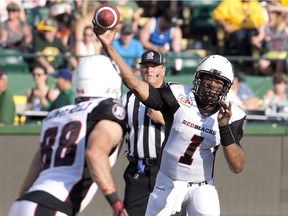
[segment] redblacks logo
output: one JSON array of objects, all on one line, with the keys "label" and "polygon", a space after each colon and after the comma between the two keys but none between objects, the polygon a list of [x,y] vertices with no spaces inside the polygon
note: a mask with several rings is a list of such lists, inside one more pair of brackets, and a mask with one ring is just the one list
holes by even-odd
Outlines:
[{"label": "redblacks logo", "polygon": [[209,134],[215,135],[216,133],[216,131],[209,128],[206,128],[200,125],[195,124],[191,122],[184,120],[183,119],[182,124],[183,124],[187,126],[203,132],[205,132]]},{"label": "redblacks logo", "polygon": [[177,99],[178,102],[186,106],[191,107],[191,103],[188,98],[183,95],[180,94]]}]

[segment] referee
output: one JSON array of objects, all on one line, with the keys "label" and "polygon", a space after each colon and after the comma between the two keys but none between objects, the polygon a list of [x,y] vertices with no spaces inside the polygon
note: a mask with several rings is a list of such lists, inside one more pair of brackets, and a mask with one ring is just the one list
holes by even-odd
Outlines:
[{"label": "referee", "polygon": [[[124,205],[129,215],[130,216],[144,216],[146,209],[150,193],[153,191],[157,174],[159,170],[158,163],[158,159],[160,154],[162,142],[164,141],[164,121],[161,113],[144,106],[132,92],[128,92],[122,99],[127,111],[127,120],[126,149],[125,154],[129,162],[129,164],[124,172],[125,188]],[[147,50],[141,55],[140,72],[142,79],[154,87],[158,88],[164,85],[164,77],[166,69],[165,64],[165,60],[161,54],[157,51],[151,50]]]}]

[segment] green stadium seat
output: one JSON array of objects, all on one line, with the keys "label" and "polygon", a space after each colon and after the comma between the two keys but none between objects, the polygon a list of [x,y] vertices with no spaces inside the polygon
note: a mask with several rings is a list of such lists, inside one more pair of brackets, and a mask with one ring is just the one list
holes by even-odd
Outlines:
[{"label": "green stadium seat", "polygon": [[217,25],[213,18],[213,12],[215,8],[219,5],[220,1],[218,0],[206,0],[200,1],[192,0],[183,0],[183,17],[184,21],[183,32],[183,36],[193,41],[193,42],[189,48],[210,50],[208,51],[214,52],[216,47],[216,39]]},{"label": "green stadium seat", "polygon": [[216,24],[212,16],[213,15],[213,11],[219,3],[217,2],[212,2],[214,3],[206,4],[198,4],[193,6],[192,9],[190,24],[190,26],[191,32],[202,33],[208,33],[215,32],[216,28]]},{"label": "green stadium seat", "polygon": [[7,72],[26,73],[30,71],[28,63],[24,61],[23,57],[23,53],[21,51],[14,49],[5,49],[1,48],[0,51],[0,64],[4,67]]},{"label": "green stadium seat", "polygon": [[41,20],[47,20],[49,17],[49,9],[45,7],[39,7],[38,9],[40,16]]},{"label": "green stadium seat", "polygon": [[41,20],[47,20],[49,17],[49,9],[45,7],[37,7],[35,8],[31,8],[25,9],[25,12],[27,19],[28,24],[32,26],[34,32],[38,25],[40,21]]},{"label": "green stadium seat", "polygon": [[170,52],[167,57],[168,59],[166,67],[169,69],[170,68],[171,68],[175,58],[180,58],[183,60],[183,64],[181,72],[181,74],[193,74],[198,64],[202,58],[196,51],[192,50],[185,50],[178,54],[176,53]]}]

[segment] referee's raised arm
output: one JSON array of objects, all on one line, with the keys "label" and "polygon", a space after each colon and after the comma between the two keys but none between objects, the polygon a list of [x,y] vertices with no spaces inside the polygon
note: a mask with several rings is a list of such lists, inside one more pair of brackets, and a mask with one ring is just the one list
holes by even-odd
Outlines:
[{"label": "referee's raised arm", "polygon": [[122,78],[125,85],[142,101],[146,101],[149,95],[149,85],[145,82],[141,80],[140,80],[136,77],[131,69],[125,62],[116,50],[113,45],[113,41],[118,28],[111,29],[107,30],[104,30],[96,26],[94,26],[94,32],[97,38],[99,39],[103,46],[103,48],[109,56],[118,66],[120,70],[120,74]]}]

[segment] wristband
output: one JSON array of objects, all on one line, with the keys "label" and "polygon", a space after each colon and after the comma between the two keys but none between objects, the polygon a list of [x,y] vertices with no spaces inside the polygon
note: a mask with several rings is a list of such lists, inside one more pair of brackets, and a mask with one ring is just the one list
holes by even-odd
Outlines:
[{"label": "wristband", "polygon": [[234,143],[236,143],[234,136],[229,125],[229,124],[225,126],[222,126],[224,127],[219,126],[219,131],[221,140],[221,144],[224,146],[228,146]]},{"label": "wristband", "polygon": [[116,191],[110,194],[105,196],[105,197],[109,203],[111,205],[112,205],[116,202],[120,200],[120,197],[119,199],[118,195]]}]

